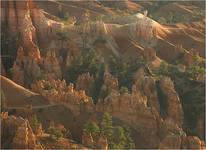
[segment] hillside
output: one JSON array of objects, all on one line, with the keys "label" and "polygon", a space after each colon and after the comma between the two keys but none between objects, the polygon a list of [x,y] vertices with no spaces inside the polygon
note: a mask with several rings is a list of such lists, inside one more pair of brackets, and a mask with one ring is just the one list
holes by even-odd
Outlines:
[{"label": "hillside", "polygon": [[[145,148],[160,149],[205,149],[205,143],[205,32],[205,10],[203,1],[134,1],[130,0],[118,1],[69,1],[53,0],[39,1],[28,0],[24,1],[1,1],[1,93],[1,118],[4,122],[3,133],[3,138],[9,138],[8,142],[3,139],[3,148],[33,148],[37,147],[43,149],[70,148],[117,149],[141,149]],[[31,141],[26,137],[33,137]],[[21,130],[24,134],[18,134]]]}]

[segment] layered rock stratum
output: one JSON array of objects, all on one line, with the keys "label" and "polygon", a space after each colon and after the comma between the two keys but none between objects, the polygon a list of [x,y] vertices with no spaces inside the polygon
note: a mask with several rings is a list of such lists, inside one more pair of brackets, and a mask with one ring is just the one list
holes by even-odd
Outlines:
[{"label": "layered rock stratum", "polygon": [[[140,2],[141,6],[136,2],[126,1],[112,5],[108,2],[90,2],[88,6],[83,3],[52,1],[47,1],[43,2],[27,0],[25,1],[2,1],[1,4],[2,11],[1,16],[1,21],[4,26],[5,34],[12,39],[9,44],[14,46],[12,51],[15,55],[11,62],[12,70],[11,80],[5,77],[8,73],[7,60],[1,59],[1,82],[2,90],[5,98],[3,107],[6,109],[19,109],[20,114],[26,114],[26,109],[31,108],[30,112],[38,114],[43,122],[43,127],[48,126],[48,120],[54,119],[54,121],[64,124],[67,128],[78,128],[78,134],[74,134],[77,138],[85,146],[96,145],[96,148],[108,149],[108,141],[105,137],[101,137],[95,139],[89,134],[81,133],[82,129],[82,125],[86,118],[90,118],[94,114],[98,116],[105,112],[109,112],[115,120],[127,125],[134,131],[134,141],[137,148],[161,148],[178,149],[182,148],[191,149],[204,149],[204,121],[203,117],[199,117],[195,122],[193,127],[199,136],[193,136],[185,130],[185,117],[188,112],[183,107],[183,96],[178,91],[174,78],[165,76],[157,77],[150,70],[161,68],[162,63],[166,62],[172,65],[178,63],[180,72],[184,72],[189,67],[195,65],[203,66],[205,62],[205,36],[203,32],[205,29],[205,20],[196,22],[182,23],[178,23],[170,25],[162,24],[148,16],[146,12],[127,15],[106,19],[93,20],[90,18],[105,14],[119,14],[113,8],[132,11],[144,7],[149,9],[153,4],[153,2]],[[3,126],[3,136],[9,137],[9,141],[13,148],[42,148],[36,140],[28,121],[20,117],[10,116],[2,116]],[[69,83],[65,79],[73,75],[68,74],[68,70],[73,67],[77,59],[77,64],[81,65],[82,57],[87,54],[87,49],[98,50],[98,58],[100,62],[106,64],[106,68],[102,74],[102,79],[100,87],[95,87],[97,83],[97,77],[90,72],[85,72],[78,74],[75,83]],[[131,61],[144,60],[144,64],[138,68],[132,76],[132,82],[131,89],[123,92],[120,90],[121,84],[118,77],[112,74],[112,69],[108,67],[110,56],[113,56],[123,64]],[[72,21],[64,22],[57,17],[59,9],[58,6],[62,9],[71,12],[72,17]],[[100,94],[106,91],[109,92],[103,97],[94,100],[92,96],[94,88],[98,89]],[[173,3],[163,6],[163,10],[169,6],[178,6],[178,11],[182,10],[183,4]],[[206,77],[203,75],[198,77],[197,84],[202,84]],[[63,116],[69,116],[72,118],[63,119],[57,116],[63,112]],[[190,15],[190,7],[186,7],[183,12]],[[69,38],[63,34],[69,32]],[[43,113],[38,109],[44,109]],[[53,116],[49,115],[52,111]]]}]

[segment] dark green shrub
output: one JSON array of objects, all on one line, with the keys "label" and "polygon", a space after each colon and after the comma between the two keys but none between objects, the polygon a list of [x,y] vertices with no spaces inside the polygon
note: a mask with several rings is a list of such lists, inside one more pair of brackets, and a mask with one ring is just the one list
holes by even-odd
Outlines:
[{"label": "dark green shrub", "polygon": [[84,131],[87,133],[91,133],[91,135],[95,136],[99,134],[100,132],[99,126],[94,122],[90,121],[88,122],[84,125]]}]

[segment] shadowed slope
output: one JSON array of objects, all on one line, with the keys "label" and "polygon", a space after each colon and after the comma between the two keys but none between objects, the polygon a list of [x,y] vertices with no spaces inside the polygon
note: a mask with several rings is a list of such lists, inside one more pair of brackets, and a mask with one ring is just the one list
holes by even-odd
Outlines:
[{"label": "shadowed slope", "polygon": [[48,101],[40,95],[36,93],[32,92],[17,84],[11,80],[3,76],[1,76],[1,89],[3,92],[4,93],[6,106],[11,107],[26,107],[27,105],[38,106],[46,105],[50,105]]}]

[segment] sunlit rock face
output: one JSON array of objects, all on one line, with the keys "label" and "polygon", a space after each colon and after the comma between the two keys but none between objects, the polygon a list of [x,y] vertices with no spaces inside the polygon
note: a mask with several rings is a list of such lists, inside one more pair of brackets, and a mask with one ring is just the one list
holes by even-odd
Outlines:
[{"label": "sunlit rock face", "polygon": [[56,39],[56,30],[60,29],[63,25],[62,23],[49,19],[46,17],[45,16],[41,10],[34,4],[36,3],[31,1],[30,4],[30,14],[32,18],[33,24],[35,26],[36,30],[37,37],[38,39],[38,43],[39,47],[43,48],[47,48],[49,44],[52,40]]},{"label": "sunlit rock face", "polygon": [[97,142],[96,147],[104,150],[108,150],[108,141],[106,137],[102,136],[100,136]]},{"label": "sunlit rock face", "polygon": [[36,45],[37,43],[36,30],[32,22],[31,13],[30,14],[30,9],[32,9],[29,4],[30,4],[29,1],[17,1],[19,2],[11,1],[4,1],[3,3],[2,1],[3,12],[4,12],[1,17],[3,19],[0,21],[7,23],[8,25],[8,33],[11,37],[15,37],[21,39],[21,42],[22,46],[25,50],[26,55],[27,55],[35,59],[40,59],[40,54],[38,46]]},{"label": "sunlit rock face", "polygon": [[57,80],[51,79],[51,80],[44,81],[46,80],[41,80],[31,85],[32,90],[40,94],[51,101],[51,102],[63,104],[71,110],[74,115],[78,115],[83,112],[88,111],[88,112],[93,111],[93,103],[90,97],[85,94],[85,91],[81,90],[77,90],[75,89],[73,84],[67,85],[66,84],[65,80]]},{"label": "sunlit rock face", "polygon": [[182,148],[187,149],[198,149],[202,150],[205,149],[205,145],[204,141],[201,141],[198,137],[194,136],[188,136],[182,139]]},{"label": "sunlit rock face", "polygon": [[39,77],[41,73],[40,68],[36,59],[30,57],[25,55],[25,53],[22,47],[19,47],[18,51],[17,52],[17,57],[15,63],[14,61],[13,70],[13,80],[19,84],[23,86],[30,87],[30,84],[36,81],[38,77]]},{"label": "sunlit rock face", "polygon": [[7,145],[3,145],[7,143],[8,144],[10,143],[11,148],[24,149],[42,149],[42,147],[37,141],[36,137],[33,132],[28,121],[20,117],[10,116],[7,115],[7,117],[3,112],[1,119],[2,124],[1,129],[2,127],[1,137],[2,137],[6,138],[7,142],[3,141],[2,142],[2,146],[9,146]]},{"label": "sunlit rock face", "polygon": [[[106,111],[110,113],[112,117],[123,122],[128,125],[136,131],[143,142],[146,148],[176,149],[183,148],[187,148],[200,149],[204,147],[200,139],[192,136],[186,136],[182,128],[183,120],[183,111],[179,96],[175,89],[173,82],[170,78],[158,78],[152,75],[149,69],[158,68],[162,60],[159,57],[166,60],[174,60],[183,53],[181,65],[179,69],[183,74],[186,66],[195,65],[194,56],[199,55],[192,50],[182,53],[181,49],[187,47],[187,43],[191,44],[197,42],[197,49],[201,51],[202,37],[188,24],[182,24],[183,28],[169,29],[148,17],[144,14],[139,13],[131,16],[127,16],[110,22],[97,21],[92,22],[85,16],[81,25],[74,25],[75,20],[72,25],[65,24],[46,18],[42,10],[35,6],[31,0],[26,1],[2,1],[2,6],[1,21],[5,22],[8,26],[8,32],[11,37],[19,37],[20,41],[16,59],[13,65],[13,80],[20,85],[31,88],[56,104],[62,104],[69,108],[76,116],[86,113],[102,113]],[[130,92],[120,93],[118,79],[106,71],[103,77],[103,83],[100,93],[107,91],[106,96],[100,98],[96,105],[94,105],[91,97],[90,97],[95,78],[89,73],[79,75],[75,85],[66,83],[62,78],[67,69],[72,66],[72,62],[80,56],[82,49],[95,48],[97,39],[100,39],[100,47],[103,52],[107,50],[113,54],[118,58],[126,59],[129,50],[132,56],[136,59],[142,56],[146,60],[145,64],[148,68],[140,68],[134,75],[133,84]],[[13,144],[19,148],[34,147],[29,145],[34,145],[34,140],[28,145],[30,136],[29,128],[27,123],[23,123],[16,128],[16,132]],[[69,32],[70,39],[64,42],[61,47],[61,42],[55,31],[59,29],[64,29]],[[200,138],[204,138],[204,120],[198,118],[195,130]],[[95,143],[99,143],[99,148],[104,149],[108,148],[107,138],[102,137]],[[161,115],[162,108],[158,90],[165,96],[164,101],[167,105],[165,108],[165,115]],[[81,141],[87,145],[95,144],[91,136],[82,135],[89,140]],[[177,45],[175,37],[182,38],[184,46]],[[197,80],[204,82],[206,76],[200,76]],[[46,76],[47,79],[38,81],[42,76]],[[64,49],[66,52],[61,54],[60,49]],[[1,64],[2,74],[4,74],[3,67]],[[187,27],[192,29],[187,31]],[[192,38],[189,32],[192,32]]]},{"label": "sunlit rock face", "polygon": [[1,18],[1,22],[6,23],[7,25],[9,36],[19,38],[21,44],[25,51],[25,54],[30,56],[36,59],[40,59],[40,54],[39,47],[44,48],[48,46],[49,42],[53,39],[54,39],[56,33],[55,30],[60,28],[63,25],[60,23],[46,18],[43,13],[33,1],[27,0],[25,1],[5,1],[1,2],[2,11]]},{"label": "sunlit rock face", "polygon": [[[136,84],[133,88],[132,93],[125,93],[121,94],[117,91],[113,90],[112,91],[104,100],[98,103],[97,102],[96,110],[101,111],[106,111],[111,113],[114,118],[117,118],[123,121],[128,123],[130,126],[134,128],[147,144],[148,147],[158,147],[159,139],[157,135],[158,129],[158,123],[157,123],[159,115],[157,109],[153,106],[148,106],[148,101],[150,98],[143,94],[142,89],[144,87],[142,87],[138,85],[140,83],[136,83]],[[143,79],[139,76],[141,78],[138,82]]]},{"label": "sunlit rock face", "polygon": [[83,132],[82,139],[82,144],[85,146],[89,147],[93,147],[94,145],[94,141],[91,135],[92,134],[90,134]]},{"label": "sunlit rock face", "polygon": [[172,81],[167,78],[160,79],[160,87],[165,95],[167,95],[168,105],[167,114],[166,118],[161,116],[160,111],[160,103],[158,95],[156,89],[156,79],[148,75],[142,67],[137,72],[134,77],[135,82],[132,88],[132,93],[123,93],[121,94],[117,91],[113,90],[105,99],[97,103],[96,110],[101,111],[106,111],[111,113],[114,118],[117,118],[127,123],[138,132],[139,136],[141,136],[142,140],[147,143],[147,147],[155,148],[178,148],[182,147],[182,139],[186,137],[185,133],[182,129],[183,114],[181,105],[177,94],[174,89]]},{"label": "sunlit rock face", "polygon": [[160,112],[160,106],[157,94],[156,87],[156,81],[153,77],[147,76],[144,70],[144,68],[140,68],[135,74],[134,77],[134,81],[135,81],[132,87],[132,94],[134,94],[134,95],[139,92],[139,93],[141,92],[147,100],[146,99],[145,104],[151,107],[153,107],[158,111],[156,112]]},{"label": "sunlit rock face", "polygon": [[91,148],[95,148],[104,150],[108,150],[108,142],[106,137],[102,135],[99,135],[94,137],[90,134],[92,133],[89,133],[83,132],[82,137],[82,143],[83,145],[88,147]]}]

